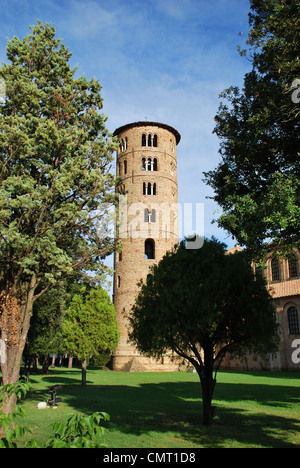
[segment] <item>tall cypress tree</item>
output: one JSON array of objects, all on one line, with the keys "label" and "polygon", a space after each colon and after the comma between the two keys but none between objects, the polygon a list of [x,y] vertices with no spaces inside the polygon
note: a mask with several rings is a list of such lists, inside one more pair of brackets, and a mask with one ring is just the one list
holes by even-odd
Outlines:
[{"label": "tall cypress tree", "polygon": [[1,291],[0,314],[1,338],[6,345],[6,359],[1,365],[3,383],[13,383],[18,380],[21,357],[25,343],[34,301],[59,279],[66,277],[80,268],[102,273],[102,259],[113,250],[113,239],[99,229],[99,203],[113,203],[115,180],[110,171],[115,143],[108,133],[105,124],[106,118],[101,111],[102,105],[101,87],[98,80],[75,76],[76,71],[70,67],[71,52],[55,36],[55,27],[39,23],[31,28],[32,32],[21,41],[15,36],[7,45],[7,61],[0,70],[0,77],[5,81],[6,93],[5,103],[0,107],[0,287]]}]

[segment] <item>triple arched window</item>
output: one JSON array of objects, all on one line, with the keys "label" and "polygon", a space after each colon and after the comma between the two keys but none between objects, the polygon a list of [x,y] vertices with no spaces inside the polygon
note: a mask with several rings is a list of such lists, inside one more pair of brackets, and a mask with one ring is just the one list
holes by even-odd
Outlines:
[{"label": "triple arched window", "polygon": [[145,171],[157,171],[158,166],[157,163],[157,158],[142,158],[142,170]]},{"label": "triple arched window", "polygon": [[142,146],[155,147],[159,146],[157,144],[158,141],[157,136],[155,133],[154,135],[150,134],[142,134]]},{"label": "triple arched window", "polygon": [[156,195],[156,183],[151,184],[149,181],[149,183],[143,182],[143,195]]}]

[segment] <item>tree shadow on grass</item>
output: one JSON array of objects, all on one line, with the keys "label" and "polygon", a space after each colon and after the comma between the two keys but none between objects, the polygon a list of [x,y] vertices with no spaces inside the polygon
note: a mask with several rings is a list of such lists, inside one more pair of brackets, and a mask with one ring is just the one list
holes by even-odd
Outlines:
[{"label": "tree shadow on grass", "polygon": [[[275,447],[286,448],[300,446],[293,434],[299,433],[300,425],[300,414],[292,413],[291,404],[295,405],[300,402],[300,393],[298,387],[257,384],[251,385],[244,383],[217,383],[214,402],[217,406],[216,418],[213,425],[207,428],[202,425],[201,385],[197,382],[162,382],[158,384],[142,383],[138,386],[120,385],[88,385],[82,388],[77,379],[62,371],[61,375],[45,376],[43,380],[51,385],[58,384],[64,385],[59,394],[63,399],[63,404],[68,406],[69,412],[74,411],[90,414],[95,411],[106,411],[112,418],[108,429],[138,436],[151,433],[173,433],[175,437],[200,447],[248,446]],[[45,394],[45,390],[33,391],[29,395],[30,399],[40,401]],[[257,409],[249,409],[249,401],[254,402]],[[285,408],[290,408],[289,418],[284,415]],[[272,413],[271,407],[283,409]]]}]

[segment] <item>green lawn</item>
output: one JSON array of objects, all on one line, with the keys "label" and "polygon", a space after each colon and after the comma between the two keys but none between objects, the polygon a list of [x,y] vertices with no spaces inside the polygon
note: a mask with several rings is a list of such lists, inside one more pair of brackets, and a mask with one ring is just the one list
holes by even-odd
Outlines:
[{"label": "green lawn", "polygon": [[[50,371],[49,375],[31,375],[32,389],[22,404],[28,415],[19,422],[29,426],[33,432],[33,437],[41,443],[47,439],[50,432],[49,424],[55,421],[65,421],[66,415],[76,412],[90,414],[95,411],[104,411],[110,414],[111,418],[105,438],[105,442],[108,448],[163,448],[242,447],[300,447],[300,373],[266,373],[219,372],[215,393],[214,404],[217,408],[214,425],[208,428],[202,427],[201,388],[197,374],[181,372],[171,373],[121,373],[89,369],[87,375],[88,387],[82,388],[80,384],[81,373],[79,369],[55,369]],[[60,392],[63,400],[56,409],[50,408],[42,410],[37,410],[37,403],[48,398],[48,387],[55,384],[62,384],[63,388]]]}]

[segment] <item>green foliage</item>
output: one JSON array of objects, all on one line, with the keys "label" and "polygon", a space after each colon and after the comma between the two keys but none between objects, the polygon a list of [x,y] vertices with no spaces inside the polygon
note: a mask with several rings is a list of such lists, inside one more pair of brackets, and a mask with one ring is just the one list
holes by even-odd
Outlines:
[{"label": "green foliage", "polygon": [[99,204],[113,201],[114,178],[109,171],[115,145],[110,139],[105,126],[106,117],[100,112],[102,107],[101,86],[95,79],[88,81],[85,77],[75,78],[69,63],[71,54],[55,35],[55,28],[40,23],[32,28],[32,33],[21,41],[16,37],[8,42],[7,53],[9,64],[4,64],[0,72],[6,83],[7,99],[5,105],[0,107],[0,122],[1,126],[0,141],[1,153],[0,170],[0,189],[1,249],[0,264],[3,271],[8,273],[8,268],[14,268],[29,276],[37,272],[50,284],[63,274],[71,273],[75,264],[86,265],[95,270],[95,266],[91,260],[112,251],[112,240],[105,237],[97,225],[98,219],[96,211]]},{"label": "green foliage", "polygon": [[232,255],[226,255],[224,245],[213,239],[205,240],[202,248],[194,250],[186,248],[184,242],[165,255],[158,265],[152,266],[152,275],[148,276],[146,283],[141,283],[140,290],[129,319],[132,328],[129,336],[140,352],[150,356],[161,358],[169,351],[187,360],[194,366],[201,380],[203,407],[203,425],[210,425],[213,419],[212,398],[216,381],[216,375],[223,358],[228,350],[233,355],[243,356],[247,352],[262,354],[276,352],[278,344],[278,333],[276,319],[270,296],[262,280],[254,277],[253,271],[244,253],[240,252]]},{"label": "green foliage", "polygon": [[216,126],[214,131],[221,141],[220,147],[221,161],[216,169],[205,174],[206,181],[215,191],[214,199],[223,208],[223,213],[218,220],[219,225],[235,236],[239,243],[246,246],[251,255],[264,254],[264,245],[273,240],[278,251],[285,253],[295,246],[299,245],[300,196],[299,165],[299,121],[300,109],[299,104],[293,102],[292,97],[294,80],[300,77],[300,61],[299,54],[300,46],[299,1],[251,0],[251,11],[249,17],[250,29],[247,44],[248,50],[241,51],[241,55],[248,55],[252,64],[252,70],[245,75],[243,90],[232,87],[224,91],[220,96],[222,100],[216,118]]},{"label": "green foliage", "polygon": [[92,355],[99,356],[113,350],[117,346],[119,338],[118,324],[114,307],[107,293],[104,289],[94,289],[87,291],[84,287],[80,294],[76,294],[73,298],[66,314],[62,332],[65,351],[69,354],[77,357],[81,360],[85,359]]},{"label": "green foliage", "polygon": [[21,406],[17,406],[14,412],[7,414],[6,415],[3,411],[4,406],[8,399],[14,395],[15,395],[17,399],[20,399],[26,395],[30,387],[29,383],[27,382],[20,381],[15,384],[8,384],[0,386],[0,448],[17,448],[16,439],[22,439],[26,433],[31,433],[30,429],[26,426],[19,426],[15,427],[14,423],[17,416],[23,416],[25,415],[24,411]]},{"label": "green foliage", "polygon": [[65,425],[59,422],[57,422],[52,425],[54,434],[45,444],[45,448],[101,448],[105,447],[102,441],[105,432],[105,428],[100,425],[102,422],[111,420],[108,414],[103,412],[96,412],[91,415],[86,417],[76,414],[71,415],[67,420]]},{"label": "green foliage", "polygon": [[[73,276],[75,272],[92,272],[95,277],[102,277],[104,270],[103,259],[114,250],[114,240],[103,224],[103,204],[114,204],[116,200],[115,190],[116,178],[110,173],[116,142],[108,132],[105,124],[107,119],[102,112],[103,103],[100,82],[95,79],[88,80],[85,76],[77,77],[70,65],[71,52],[55,36],[55,27],[39,23],[31,28],[31,33],[21,40],[15,37],[7,43],[7,61],[0,69],[0,76],[6,83],[6,101],[0,108],[0,291],[3,304],[0,308],[0,327],[2,339],[11,340],[6,363],[1,364],[5,383],[14,381],[19,372],[21,358],[29,327],[34,301],[60,280]],[[14,305],[12,318],[7,313],[8,302]],[[13,321],[15,327],[13,337],[6,336],[12,328],[9,321]]]},{"label": "green foliage", "polygon": [[202,366],[201,350],[208,346],[213,348],[216,362],[224,356],[226,350],[242,355],[247,350],[264,353],[275,351],[277,344],[277,327],[270,296],[261,278],[255,278],[252,268],[242,251],[233,255],[225,255],[225,245],[213,239],[205,240],[202,248],[195,250],[186,249],[184,243],[167,253],[159,263],[152,268],[152,275],[148,277],[146,283],[141,283],[139,293],[130,318],[132,329],[130,336],[141,352],[160,357],[170,350],[191,361],[197,367]]}]

